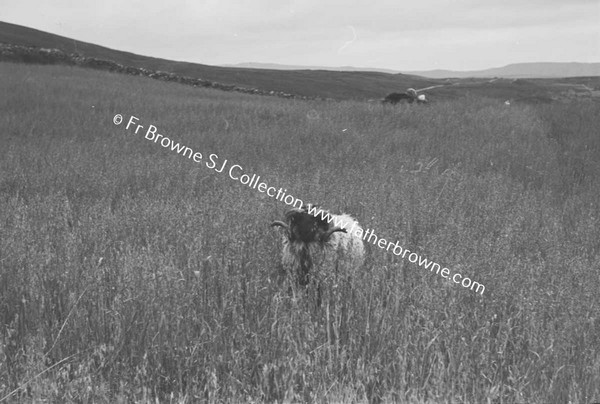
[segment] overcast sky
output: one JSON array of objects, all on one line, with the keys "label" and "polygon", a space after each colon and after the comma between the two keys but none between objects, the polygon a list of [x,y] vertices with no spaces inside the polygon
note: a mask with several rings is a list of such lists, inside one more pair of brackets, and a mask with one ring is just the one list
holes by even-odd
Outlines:
[{"label": "overcast sky", "polygon": [[437,69],[470,70],[501,66],[519,62],[600,62],[600,0],[416,0],[412,1],[398,0],[260,0],[234,1],[222,0],[130,1],[116,0],[102,1],[78,0],[66,1],[0,0],[0,20],[34,28],[83,41],[150,56],[215,65],[249,62],[275,63],[298,65],[374,67],[404,71]]}]

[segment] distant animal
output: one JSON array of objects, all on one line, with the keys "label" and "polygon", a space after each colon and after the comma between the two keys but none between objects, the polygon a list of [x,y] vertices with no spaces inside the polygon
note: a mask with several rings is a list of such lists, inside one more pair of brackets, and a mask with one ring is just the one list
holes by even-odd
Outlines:
[{"label": "distant animal", "polygon": [[418,103],[428,103],[424,94],[418,95],[416,90],[412,88],[408,88],[406,92],[402,93],[391,93],[386,96],[381,102],[385,104],[388,103],[394,105],[405,101],[409,103],[417,102]]},{"label": "distant animal", "polygon": [[394,105],[399,103],[405,101],[409,103],[413,103],[414,102],[414,98],[410,95],[406,93],[389,93],[382,101],[382,103],[386,104],[387,103]]},{"label": "distant animal", "polygon": [[[338,268],[355,269],[361,266],[364,261],[364,250],[363,239],[356,234],[363,234],[362,229],[356,220],[349,215],[345,214],[336,215],[324,210],[320,211],[316,205],[309,205],[302,208],[292,208],[286,212],[284,221],[274,221],[270,226],[275,227],[281,227],[284,231],[281,263],[285,272],[295,277],[295,281],[298,285],[303,287],[309,284],[311,273],[316,269],[326,271],[334,271]],[[308,212],[313,206],[319,214],[315,215]]]}]

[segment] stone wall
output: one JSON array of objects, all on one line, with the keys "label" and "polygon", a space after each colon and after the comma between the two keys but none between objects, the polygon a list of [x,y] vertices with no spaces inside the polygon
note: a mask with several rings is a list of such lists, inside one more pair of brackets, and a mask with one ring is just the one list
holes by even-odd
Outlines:
[{"label": "stone wall", "polygon": [[122,65],[113,61],[87,57],[77,53],[68,54],[59,49],[51,49],[9,44],[0,42],[0,61],[5,61],[21,63],[50,64],[60,64],[84,67],[137,76],[143,76],[159,80],[173,82],[196,87],[208,87],[226,91],[233,91],[252,94],[274,96],[286,98],[325,100],[321,97],[309,97],[277,91],[271,91],[225,84],[187,76],[182,76],[172,73]]}]

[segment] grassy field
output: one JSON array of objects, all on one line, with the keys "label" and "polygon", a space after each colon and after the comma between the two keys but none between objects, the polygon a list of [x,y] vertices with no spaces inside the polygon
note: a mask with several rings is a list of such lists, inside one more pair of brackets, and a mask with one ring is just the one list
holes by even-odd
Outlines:
[{"label": "grassy field", "polygon": [[[59,66],[35,66],[1,63],[0,72],[0,402],[244,402],[589,403],[600,400],[600,250],[600,104],[589,102],[556,103],[542,106],[506,106],[497,101],[471,97],[424,106],[387,107],[355,102],[306,102],[190,88],[148,79]],[[213,152],[300,199],[354,215],[362,225],[487,286],[484,295],[448,283],[440,277],[371,245],[363,270],[330,285],[319,308],[310,297],[293,298],[277,280],[281,235],[269,226],[288,206],[126,130],[111,121],[117,113],[157,126],[160,133],[207,155]],[[428,171],[409,172],[438,158]]]}]

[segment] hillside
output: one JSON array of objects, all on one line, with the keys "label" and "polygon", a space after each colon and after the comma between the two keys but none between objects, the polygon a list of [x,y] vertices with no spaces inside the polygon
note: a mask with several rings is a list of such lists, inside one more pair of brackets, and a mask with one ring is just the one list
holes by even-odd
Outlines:
[{"label": "hillside", "polygon": [[[326,98],[340,100],[357,100],[380,99],[392,92],[401,92],[411,87],[424,91],[432,102],[471,96],[537,103],[560,99],[585,98],[600,99],[600,76],[559,79],[491,79],[474,78],[434,79],[414,75],[367,71],[294,70],[224,67],[160,59],[112,49],[5,22],[0,22],[0,45],[4,43],[4,48],[17,47],[28,47],[25,53],[39,51],[54,53],[59,56],[38,60],[13,53],[9,55],[0,52],[0,61],[55,64],[63,63],[120,72],[134,70],[134,74],[192,85],[202,85],[229,91],[234,90],[258,94],[305,98]],[[76,62],[88,58],[86,63]]]},{"label": "hillside", "polygon": [[419,77],[398,74],[394,75],[376,72],[289,71],[262,69],[248,69],[212,66],[200,64],[174,61],[138,55],[133,53],[115,50],[100,46],[9,23],[0,22],[0,42],[12,44],[48,48],[56,48],[68,53],[77,53],[90,57],[106,60],[110,60],[123,65],[175,73],[179,75],[194,77],[226,84],[264,89],[308,96],[317,96],[338,99],[353,99],[380,98],[392,91],[403,91],[408,87],[420,88],[438,84],[438,81]]}]

